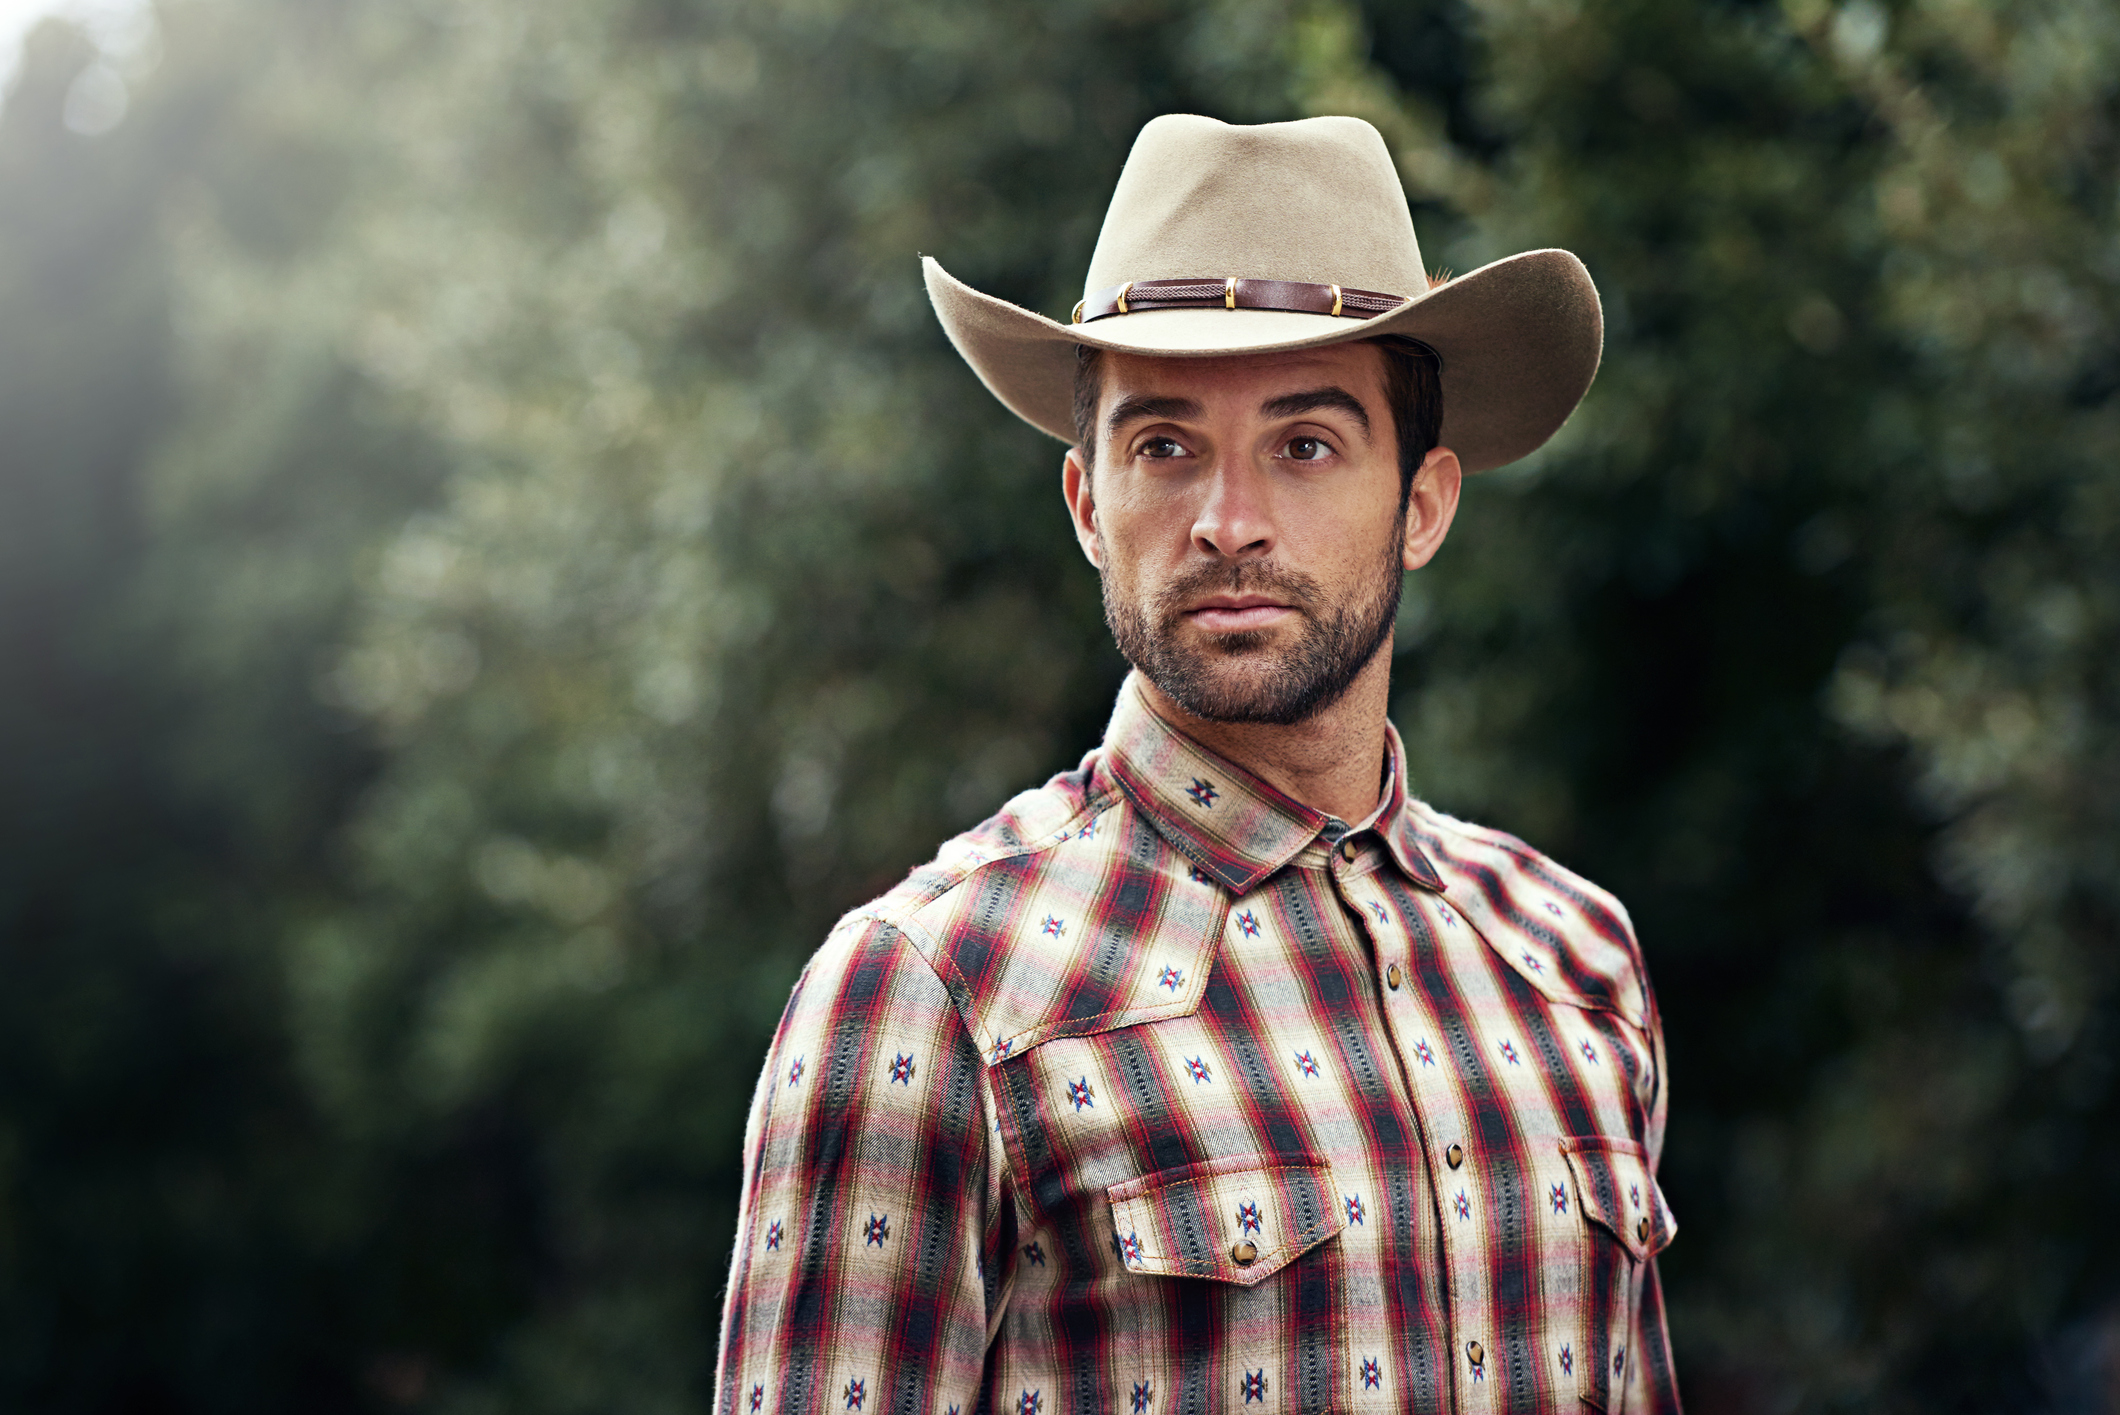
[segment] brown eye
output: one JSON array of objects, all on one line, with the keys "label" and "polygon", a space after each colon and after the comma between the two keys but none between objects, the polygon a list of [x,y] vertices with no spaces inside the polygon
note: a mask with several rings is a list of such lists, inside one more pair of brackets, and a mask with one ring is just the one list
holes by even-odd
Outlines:
[{"label": "brown eye", "polygon": [[1182,449],[1172,438],[1159,437],[1148,440],[1142,447],[1142,455],[1152,458],[1169,458],[1182,454]]},{"label": "brown eye", "polygon": [[1306,461],[1320,460],[1329,453],[1330,449],[1322,440],[1312,437],[1298,437],[1291,440],[1286,449],[1291,460]]}]

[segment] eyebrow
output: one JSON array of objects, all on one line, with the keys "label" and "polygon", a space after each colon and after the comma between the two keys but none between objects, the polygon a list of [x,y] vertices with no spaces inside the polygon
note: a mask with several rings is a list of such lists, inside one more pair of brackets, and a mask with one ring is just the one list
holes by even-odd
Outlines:
[{"label": "eyebrow", "polygon": [[1110,436],[1128,423],[1144,420],[1199,418],[1202,411],[1201,405],[1192,399],[1165,396],[1133,395],[1121,399],[1115,404],[1106,420],[1105,433]]},{"label": "eyebrow", "polygon": [[1269,400],[1261,405],[1260,414],[1267,418],[1280,418],[1329,409],[1345,412],[1358,423],[1365,437],[1371,432],[1370,419],[1362,403],[1345,389],[1335,386],[1321,388],[1282,395]]}]

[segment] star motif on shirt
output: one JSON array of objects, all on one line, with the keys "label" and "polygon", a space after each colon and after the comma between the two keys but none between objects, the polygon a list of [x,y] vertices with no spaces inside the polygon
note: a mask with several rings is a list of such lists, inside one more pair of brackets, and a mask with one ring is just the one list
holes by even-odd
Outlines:
[{"label": "star motif on shirt", "polygon": [[1546,901],[1542,901],[1542,906],[1548,913],[1557,918],[1563,917],[1563,912],[1561,908],[1550,900]]},{"label": "star motif on shirt", "polygon": [[1382,903],[1372,900],[1367,902],[1367,907],[1380,925],[1388,925],[1389,917],[1388,912]]},{"label": "star motif on shirt", "polygon": [[1526,951],[1520,954],[1524,962],[1534,973],[1543,974],[1544,968],[1542,961],[1533,953]]},{"label": "star motif on shirt", "polygon": [[1152,1402],[1152,1386],[1146,1382],[1137,1382],[1133,1384],[1131,1396],[1131,1411],[1138,1415],[1149,1410]]},{"label": "star motif on shirt", "polygon": [[1052,915],[1046,915],[1041,924],[1041,932],[1046,935],[1058,938],[1064,935],[1066,925],[1064,921]]},{"label": "star motif on shirt", "polygon": [[1613,1373],[1615,1377],[1620,1376],[1624,1368],[1625,1356],[1624,1347],[1616,1349],[1613,1360]]},{"label": "star motif on shirt", "polygon": [[1138,1265],[1142,1259],[1142,1246],[1136,1233],[1129,1233],[1120,1240],[1122,1260],[1129,1266]]},{"label": "star motif on shirt", "polygon": [[1568,1210],[1568,1198],[1565,1184],[1550,1185],[1549,1197],[1553,1211],[1558,1214],[1565,1214]]},{"label": "star motif on shirt", "polygon": [[889,1236],[888,1219],[887,1215],[881,1216],[871,1213],[865,1228],[865,1240],[867,1246],[883,1247]]},{"label": "star motif on shirt", "polygon": [[865,1381],[861,1379],[854,1379],[849,1381],[844,1390],[845,1409],[857,1411],[862,1410],[865,1399]]},{"label": "star motif on shirt", "polygon": [[1319,1073],[1319,1065],[1309,1050],[1294,1053],[1295,1063],[1301,1073],[1308,1077],[1316,1077]]},{"label": "star motif on shirt", "polygon": [[1381,1373],[1380,1364],[1374,1357],[1362,1360],[1360,1371],[1365,1390],[1379,1388],[1381,1381]]},{"label": "star motif on shirt", "polygon": [[1346,1216],[1349,1223],[1360,1225],[1364,1224],[1365,1216],[1365,1211],[1363,1203],[1359,1195],[1344,1195],[1343,1200]]},{"label": "star motif on shirt", "polygon": [[778,1251],[783,1241],[784,1231],[782,1222],[776,1219],[769,1224],[766,1235],[766,1246],[769,1251]]},{"label": "star motif on shirt", "polygon": [[1076,1112],[1086,1107],[1094,1107],[1093,1091],[1086,1077],[1068,1083],[1068,1098],[1072,1103]]},{"label": "star motif on shirt", "polygon": [[1187,1072],[1196,1084],[1205,1083],[1211,1080],[1210,1069],[1201,1057],[1186,1059],[1185,1066]]},{"label": "star motif on shirt", "polygon": [[1023,1251],[1026,1258],[1032,1266],[1041,1267],[1046,1266],[1047,1260],[1046,1255],[1040,1243],[1034,1241],[1024,1246]]},{"label": "star motif on shirt", "polygon": [[1457,925],[1457,919],[1453,910],[1447,905],[1439,903],[1436,906],[1446,926],[1454,929]]},{"label": "star motif on shirt", "polygon": [[1564,1374],[1572,1374],[1574,1362],[1571,1345],[1565,1342],[1560,1350],[1559,1361]]},{"label": "star motif on shirt", "polygon": [[1469,1219],[1469,1200],[1464,1191],[1460,1189],[1454,1197],[1453,1204],[1457,1215],[1460,1220]]},{"label": "star motif on shirt", "polygon": [[1194,777],[1190,786],[1186,789],[1186,793],[1195,804],[1205,809],[1211,809],[1220,794],[1210,782]]},{"label": "star motif on shirt", "polygon": [[896,1054],[891,1064],[889,1078],[891,1082],[909,1085],[915,1073],[914,1059],[908,1054]]},{"label": "star motif on shirt", "polygon": [[1084,825],[1078,833],[1078,839],[1085,840],[1093,840],[1097,832],[1099,823],[1097,819],[1093,818]]},{"label": "star motif on shirt", "polygon": [[1585,1057],[1593,1064],[1599,1064],[1599,1054],[1591,1042],[1586,1038],[1579,1041],[1579,1047]]},{"label": "star motif on shirt", "polygon": [[1414,1050],[1417,1058],[1426,1066],[1435,1066],[1434,1056],[1427,1039],[1421,1039],[1416,1042]]},{"label": "star motif on shirt", "polygon": [[1016,1406],[1017,1415],[1038,1415],[1042,1407],[1042,1396],[1040,1391],[1027,1390],[1022,1392]]},{"label": "star motif on shirt", "polygon": [[751,1389],[749,1397],[749,1409],[754,1412],[761,1409],[764,1391],[762,1384],[754,1384]]},{"label": "star motif on shirt", "polygon": [[1201,869],[1196,865],[1192,865],[1188,867],[1188,875],[1195,883],[1215,883],[1214,877]]},{"label": "star motif on shirt", "polygon": [[1262,1370],[1248,1372],[1243,1376],[1242,1387],[1243,1398],[1246,1403],[1263,1402],[1266,1388],[1266,1381]]},{"label": "star motif on shirt", "polygon": [[1013,1044],[1012,1039],[1005,1039],[997,1034],[990,1052],[995,1060],[1004,1059],[1009,1055]]},{"label": "star motif on shirt", "polygon": [[1261,1231],[1261,1217],[1259,1206],[1254,1202],[1245,1202],[1238,1207],[1237,1215],[1241,1231],[1245,1234],[1255,1234]]},{"label": "star motif on shirt", "polygon": [[1160,972],[1157,983],[1174,993],[1183,983],[1183,971],[1173,966],[1165,966]]},{"label": "star motif on shirt", "polygon": [[1260,933],[1260,926],[1252,911],[1248,910],[1239,916],[1237,920],[1240,932],[1244,937],[1254,937]]},{"label": "star motif on shirt", "polygon": [[1630,1185],[1629,1189],[1630,1205],[1639,1208],[1641,1203],[1639,1185]]},{"label": "star motif on shirt", "polygon": [[1520,1060],[1510,1040],[1504,1039],[1499,1044],[1499,1049],[1503,1057],[1512,1065],[1521,1065]]},{"label": "star motif on shirt", "polygon": [[788,1085],[792,1087],[798,1085],[802,1078],[805,1066],[805,1057],[799,1055],[790,1066]]}]

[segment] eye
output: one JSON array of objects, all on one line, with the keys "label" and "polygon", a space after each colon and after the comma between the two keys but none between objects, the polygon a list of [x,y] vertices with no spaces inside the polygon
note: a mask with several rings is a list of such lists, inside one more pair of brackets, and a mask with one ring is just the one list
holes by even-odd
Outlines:
[{"label": "eye", "polygon": [[1140,448],[1140,455],[1152,459],[1166,459],[1184,455],[1184,448],[1172,438],[1163,436],[1149,438]]},{"label": "eye", "polygon": [[1319,438],[1310,436],[1297,436],[1285,445],[1284,452],[1293,461],[1314,461],[1321,460],[1331,455],[1333,450],[1329,444]]}]

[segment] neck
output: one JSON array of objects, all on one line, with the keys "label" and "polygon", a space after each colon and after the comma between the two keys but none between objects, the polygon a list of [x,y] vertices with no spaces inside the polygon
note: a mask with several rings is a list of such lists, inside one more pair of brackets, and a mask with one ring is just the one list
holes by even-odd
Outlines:
[{"label": "neck", "polygon": [[1365,818],[1379,803],[1389,697],[1390,655],[1380,650],[1339,700],[1300,723],[1281,725],[1213,721],[1190,714],[1143,676],[1141,682],[1147,701],[1158,716],[1215,753],[1240,766],[1297,801],[1351,823]]}]

